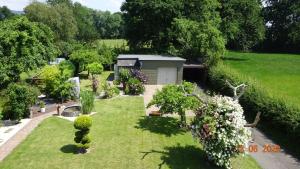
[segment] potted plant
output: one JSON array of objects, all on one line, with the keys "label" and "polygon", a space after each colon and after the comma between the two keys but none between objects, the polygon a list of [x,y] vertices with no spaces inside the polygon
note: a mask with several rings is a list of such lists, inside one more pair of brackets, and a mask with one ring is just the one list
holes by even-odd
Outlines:
[{"label": "potted plant", "polygon": [[40,112],[43,113],[45,113],[46,110],[45,105],[45,104],[42,100],[39,104],[40,108]]}]

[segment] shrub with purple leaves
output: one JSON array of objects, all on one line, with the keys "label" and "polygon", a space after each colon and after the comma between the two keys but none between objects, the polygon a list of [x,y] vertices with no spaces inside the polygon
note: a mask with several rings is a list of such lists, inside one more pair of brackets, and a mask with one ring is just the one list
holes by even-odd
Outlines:
[{"label": "shrub with purple leaves", "polygon": [[146,84],[148,82],[148,78],[141,70],[137,69],[131,69],[130,71],[131,75],[137,79],[144,84]]}]

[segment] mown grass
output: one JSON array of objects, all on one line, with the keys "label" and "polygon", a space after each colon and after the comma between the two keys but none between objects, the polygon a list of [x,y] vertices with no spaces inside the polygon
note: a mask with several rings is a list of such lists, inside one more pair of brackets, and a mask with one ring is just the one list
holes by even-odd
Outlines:
[{"label": "mown grass", "polygon": [[222,61],[227,65],[236,70],[243,75],[248,76],[256,80],[272,95],[281,99],[286,100],[300,107],[300,92],[299,88],[300,80],[300,55],[286,54],[280,54],[258,53],[245,53],[228,51]]},{"label": "mown grass", "polygon": [[121,46],[127,47],[127,41],[124,39],[100,39],[102,40],[98,40],[97,43],[104,44],[109,47],[116,48],[123,47]]},{"label": "mown grass", "polygon": [[[24,168],[37,169],[57,168],[62,169],[73,168],[71,169],[84,168],[92,169],[95,168],[127,168],[152,169],[156,168],[189,169],[212,169],[216,167],[208,163],[200,145],[197,141],[193,139],[190,133],[182,130],[178,126],[178,119],[170,118],[149,118],[145,117],[145,111],[142,97],[120,97],[115,99],[97,101],[95,109],[98,113],[93,116],[93,125],[91,129],[92,142],[90,153],[82,155],[76,154],[77,150],[73,140],[75,130],[71,122],[55,117],[51,117],[43,122],[0,164],[0,169],[22,169]],[[244,157],[241,156],[234,160],[233,165],[234,169],[251,169],[260,168],[254,160],[248,156]]]},{"label": "mown grass", "polygon": [[[87,72],[83,72],[82,71],[81,76],[84,76],[84,78],[80,78],[80,86],[81,90],[85,90],[92,91],[92,80],[87,77]],[[114,72],[112,71],[106,71],[102,72],[102,74],[97,76],[98,82],[99,80],[99,85],[98,92],[101,91],[102,87],[102,83],[103,85],[107,80],[109,76]]]}]

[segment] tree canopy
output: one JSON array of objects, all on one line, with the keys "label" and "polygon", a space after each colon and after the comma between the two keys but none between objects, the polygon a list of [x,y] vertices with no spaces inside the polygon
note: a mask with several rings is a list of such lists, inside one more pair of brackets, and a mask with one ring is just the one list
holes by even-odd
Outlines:
[{"label": "tree canopy", "polygon": [[55,30],[56,39],[58,40],[69,41],[75,38],[75,34],[76,35],[78,30],[76,20],[73,14],[73,11],[65,4],[57,4],[53,6],[48,5],[43,3],[35,2],[33,2],[24,9],[26,17],[30,20],[30,21],[43,23],[50,27],[54,32]]},{"label": "tree canopy", "polygon": [[14,16],[14,15],[6,6],[2,6],[1,8],[0,6],[0,21],[5,20],[3,19],[8,19]]},{"label": "tree canopy", "polygon": [[220,0],[221,4],[220,14],[222,19],[220,30],[222,31],[224,36],[227,41],[227,46],[229,49],[248,50],[252,48],[252,47],[256,45],[264,39],[265,29],[262,14],[262,9],[261,2],[254,0]]},{"label": "tree canopy", "polygon": [[287,50],[300,52],[300,0],[284,0],[280,1],[274,0],[266,0],[266,6],[264,9],[264,15],[265,21],[267,25],[267,31],[265,45],[264,47],[268,50],[286,51]]},{"label": "tree canopy", "polygon": [[35,69],[46,64],[47,62],[56,57],[58,52],[54,44],[54,38],[53,33],[50,28],[43,24],[39,23],[30,22],[26,17],[19,17],[7,20],[0,22],[0,85],[3,85],[13,81],[19,81],[19,75],[23,72]]}]

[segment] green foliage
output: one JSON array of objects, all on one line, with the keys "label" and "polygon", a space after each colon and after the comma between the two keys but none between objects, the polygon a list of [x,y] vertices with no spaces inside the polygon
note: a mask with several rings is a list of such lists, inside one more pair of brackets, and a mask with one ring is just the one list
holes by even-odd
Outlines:
[{"label": "green foliage", "polygon": [[265,22],[270,24],[267,28],[266,40],[264,48],[268,50],[275,51],[291,51],[300,52],[300,19],[299,21],[300,13],[300,0],[293,1],[283,0],[279,1],[275,0],[267,0],[266,2],[267,6],[263,10]]},{"label": "green foliage", "polygon": [[216,64],[225,51],[225,42],[219,30],[208,22],[202,23],[185,19],[175,19],[173,23],[173,31],[176,36],[177,43],[174,46],[176,51],[171,51],[172,54],[181,56],[182,57],[186,57],[191,60],[199,60],[200,57],[206,65],[211,65]]},{"label": "green foliage", "polygon": [[143,94],[145,90],[145,88],[142,82],[137,79],[138,78],[131,77],[126,83],[125,92],[124,90],[125,94],[134,95],[136,95]]},{"label": "green foliage", "polygon": [[45,108],[45,102],[44,101],[40,101],[39,104],[40,108]]},{"label": "green foliage", "polygon": [[[85,131],[85,130],[89,130],[92,125],[92,120],[90,116],[84,115],[80,115],[82,116],[77,117],[74,122],[74,128],[78,130]],[[77,133],[80,135],[83,133]]]},{"label": "green foliage", "polygon": [[73,63],[71,61],[65,60],[66,61],[61,61],[63,62],[59,63],[58,67],[59,69],[62,73],[64,75],[70,78],[74,76],[75,71],[75,67]]},{"label": "green foliage", "polygon": [[65,3],[61,3],[50,5],[38,2],[33,2],[24,9],[25,14],[26,16],[30,21],[43,23],[51,28],[55,33],[56,40],[70,41],[70,40],[74,39],[78,31],[76,20],[73,13],[72,9],[66,4]]},{"label": "green foliage", "polygon": [[12,19],[6,20],[1,22],[0,27],[0,85],[4,85],[11,82],[19,80],[21,72],[27,72],[42,66],[52,59],[57,55],[57,50],[53,43],[53,39],[54,39],[52,31],[46,26],[42,24],[30,22],[28,20],[26,17],[18,17]]},{"label": "green foliage", "polygon": [[0,21],[2,21],[6,19],[8,19],[14,16],[14,15],[6,6],[2,6],[2,8],[0,5]]},{"label": "green foliage", "polygon": [[59,66],[51,66],[47,65],[49,66],[45,66],[41,71],[40,77],[42,78],[45,85],[44,90],[47,94],[49,96],[55,99],[58,99],[62,101],[60,102],[64,102],[66,100],[71,99],[74,97],[74,93],[73,90],[74,84],[68,81],[67,81],[69,77],[67,76],[68,74],[67,73],[65,74],[62,72],[68,72],[65,70],[60,71],[58,67]]},{"label": "green foliage", "polygon": [[81,109],[83,114],[90,114],[92,110],[94,107],[94,100],[95,98],[93,92],[87,91],[81,91],[80,94],[80,100],[82,109]]},{"label": "green foliage", "polygon": [[123,31],[124,33],[122,14],[120,13],[114,13],[112,14],[108,11],[102,12],[104,11],[94,11],[94,24],[98,33],[99,34],[101,38],[105,39],[112,38],[118,38],[123,37]]},{"label": "green foliage", "polygon": [[37,101],[38,91],[36,88],[33,88],[24,84],[19,84],[16,83],[9,85],[7,89],[6,90],[6,95],[8,99],[3,108],[3,118],[6,119],[15,120],[19,121],[23,118],[29,117],[30,113],[30,106],[34,104]]},{"label": "green foliage", "polygon": [[91,139],[89,135],[89,132],[92,125],[92,120],[90,116],[84,115],[80,115],[82,116],[77,117],[74,122],[74,128],[78,130],[80,130],[75,132],[75,136],[74,140],[77,144],[78,147],[84,149],[88,149],[90,147]]},{"label": "green foliage", "polygon": [[248,117],[254,118],[254,116],[258,111],[262,112],[261,124],[267,125],[283,133],[290,138],[300,138],[300,121],[299,108],[292,105],[287,101],[275,98],[269,94],[266,90],[250,79],[247,80],[241,76],[240,74],[225,66],[221,64],[210,70],[209,77],[210,85],[214,90],[223,93],[221,94],[232,95],[231,91],[228,86],[225,85],[225,80],[229,80],[231,82],[235,84],[243,83],[246,80],[248,86],[246,92],[242,96],[239,101]]},{"label": "green foliage", "polygon": [[120,94],[120,90],[115,86],[108,84],[110,83],[105,82],[102,87],[102,88],[104,92],[104,98],[111,98]]},{"label": "green foliage", "polygon": [[93,40],[99,37],[96,27],[94,23],[94,10],[91,9],[81,5],[80,3],[76,2],[75,2],[73,6],[73,10],[75,19],[76,19],[78,30],[77,39],[80,40],[88,41]]},{"label": "green foliage", "polygon": [[183,84],[181,85],[168,85],[163,87],[161,91],[157,91],[153,97],[151,101],[147,106],[147,107],[151,107],[153,105],[159,107],[161,113],[167,114],[168,113],[178,113],[181,117],[181,122],[182,124],[186,124],[185,111],[190,110],[197,108],[198,105],[199,107],[199,101],[194,97],[187,97],[186,94],[191,94],[194,90],[194,85],[191,83],[187,82],[183,82]]},{"label": "green foliage", "polygon": [[133,49],[149,48],[154,51],[160,53],[165,52],[169,49],[169,45],[176,42],[176,33],[173,33],[171,29],[172,23],[175,18],[184,18],[194,20],[194,21],[208,23],[213,26],[217,28],[220,21],[220,17],[217,11],[219,4],[218,0],[187,0],[189,1],[183,0],[174,1],[172,0],[159,0],[155,1],[139,0],[127,0],[122,5],[121,9],[124,13],[125,31],[125,36],[128,41],[130,48]]},{"label": "green foliage", "polygon": [[98,52],[94,50],[85,49],[81,49],[73,52],[70,56],[70,60],[75,64],[77,72],[78,73],[82,71],[86,70],[87,65],[94,62],[98,62],[99,60],[99,56]]},{"label": "green foliage", "polygon": [[98,52],[100,56],[100,60],[103,65],[110,66],[114,63],[114,60],[116,60],[117,54],[115,53],[114,48],[108,46],[104,44],[100,44],[99,46],[98,44]]},{"label": "green foliage", "polygon": [[121,69],[119,73],[119,78],[121,83],[125,83],[130,79],[131,75],[129,70],[127,69]]},{"label": "green foliage", "polygon": [[249,50],[260,42],[264,39],[265,31],[265,26],[263,20],[261,9],[262,9],[261,2],[256,0],[221,0],[222,5],[220,10],[220,14],[222,19],[222,21],[220,29],[224,36],[227,41],[227,45],[230,49],[245,50]]},{"label": "green foliage", "polygon": [[100,63],[94,62],[95,63],[91,63],[87,65],[87,69],[89,72],[90,73],[94,76],[94,75],[98,75],[102,73],[103,71],[103,67]]}]

